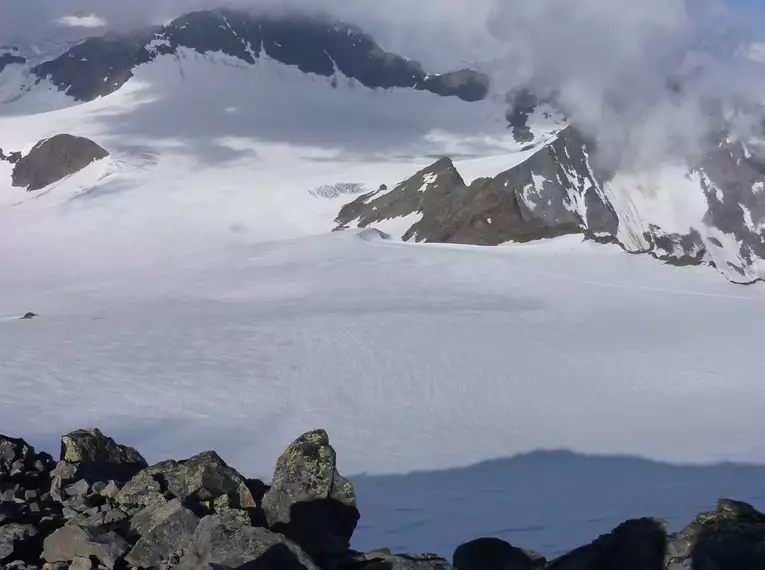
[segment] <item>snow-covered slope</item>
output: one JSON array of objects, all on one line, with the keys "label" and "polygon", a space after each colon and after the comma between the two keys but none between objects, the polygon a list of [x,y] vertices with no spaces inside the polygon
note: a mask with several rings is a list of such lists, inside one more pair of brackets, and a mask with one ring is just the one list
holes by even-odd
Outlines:
[{"label": "snow-covered slope", "polygon": [[[160,259],[144,258],[140,266],[123,251],[108,250],[109,234],[78,252],[50,250],[46,260],[3,271],[0,287],[0,363],[4,397],[0,403],[0,432],[32,434],[32,443],[53,450],[60,432],[82,425],[98,425],[126,443],[140,446],[152,460],[214,448],[249,475],[267,477],[281,448],[302,430],[319,426],[330,430],[345,473],[403,473],[425,469],[443,470],[541,448],[636,455],[676,462],[763,461],[761,405],[765,389],[759,379],[765,363],[755,330],[765,315],[765,296],[761,287],[740,288],[703,268],[669,268],[646,256],[626,256],[618,247],[584,243],[577,235],[533,244],[480,248],[452,245],[421,245],[384,241],[371,230],[252,245],[228,246]],[[673,490],[678,480],[669,472],[662,481],[664,510],[645,513],[646,506],[624,501],[602,506],[608,518],[570,518],[576,531],[558,528],[566,502],[545,505],[550,493],[529,493],[504,517],[484,518],[486,493],[503,490],[504,479],[473,489],[464,478],[436,488],[410,514],[412,527],[393,526],[371,488],[359,500],[377,505],[357,539],[369,548],[378,543],[415,550],[446,547],[450,541],[488,531],[554,552],[608,530],[611,520],[643,514],[669,515],[715,501],[717,494],[752,500],[750,479],[718,480],[714,489],[691,496]],[[459,503],[461,516],[443,516],[451,529],[448,539],[419,534],[416,522]],[[572,474],[557,471],[537,474],[569,481]],[[41,316],[24,322],[15,317],[31,309]],[[518,528],[539,524],[531,539]],[[402,479],[396,496],[414,492]]]},{"label": "snow-covered slope", "polygon": [[93,236],[109,232],[115,244],[163,243],[167,249],[193,247],[212,239],[261,241],[329,231],[342,201],[317,197],[309,192],[325,184],[358,183],[372,189],[382,184],[395,184],[432,160],[431,155],[451,154],[475,172],[492,172],[519,148],[504,125],[502,106],[489,100],[473,103],[412,89],[372,90],[338,73],[336,86],[331,78],[305,73],[264,56],[251,64],[220,53],[203,54],[181,47],[175,54],[162,56],[135,69],[135,77],[115,93],[87,103],[38,114],[18,114],[19,107],[49,91],[44,86],[13,103],[14,114],[0,118],[0,149],[26,152],[39,140],[61,132],[89,137],[112,153],[107,159],[37,194],[10,188],[9,165],[0,162],[0,216],[7,243],[23,233],[27,247],[39,231],[42,240],[55,231],[64,244],[67,237],[93,244]]}]

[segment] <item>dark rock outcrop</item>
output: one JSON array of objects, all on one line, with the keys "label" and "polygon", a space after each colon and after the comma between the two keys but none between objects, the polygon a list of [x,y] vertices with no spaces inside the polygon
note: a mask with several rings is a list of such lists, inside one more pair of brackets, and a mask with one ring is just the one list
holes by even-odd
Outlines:
[{"label": "dark rock outcrop", "polygon": [[22,64],[26,63],[26,58],[12,53],[5,53],[0,55],[0,74],[8,66],[14,64]]},{"label": "dark rock outcrop", "polygon": [[718,502],[716,512],[701,513],[690,525],[670,538],[667,549],[665,563],[667,570],[682,570],[689,568],[731,570],[753,570],[765,568],[765,516],[746,503],[723,499]]},{"label": "dark rock outcrop", "polygon": [[453,557],[453,564],[456,570],[543,570],[546,564],[545,558],[538,554],[515,547],[505,541],[494,538],[481,538],[461,545],[455,551]]},{"label": "dark rock outcrop", "polygon": [[[113,480],[124,482],[147,465],[145,459],[133,448],[118,444],[111,438],[106,436],[97,429],[88,429],[75,431],[63,436],[61,444],[61,462],[75,466],[77,477],[94,481],[106,481]],[[73,474],[61,480],[74,478]]]},{"label": "dark rock outcrop", "polygon": [[200,502],[210,502],[224,495],[230,497],[235,507],[245,509],[257,507],[255,500],[244,479],[238,472],[230,467],[213,451],[202,453],[184,461],[168,460],[142,470],[122,488],[116,499],[120,504],[135,505],[144,505],[162,503],[167,495],[187,501]]},{"label": "dark rock outcrop", "polygon": [[362,228],[390,219],[400,218],[413,214],[420,214],[420,218],[400,237],[405,240],[483,245],[496,245],[510,241],[521,242],[573,233],[589,233],[615,235],[618,229],[618,219],[590,165],[588,143],[577,131],[569,127],[561,131],[552,142],[543,145],[524,162],[492,178],[479,178],[467,187],[450,159],[444,158],[387,192],[380,191],[363,195],[343,207],[336,218],[337,231],[355,224]]},{"label": "dark rock outcrop", "polygon": [[[317,430],[301,436],[279,457],[272,487],[244,479],[211,451],[184,461],[169,461],[141,470],[121,491],[119,483],[78,479],[81,466],[108,460],[134,462],[141,455],[95,430],[79,430],[64,437],[62,455],[69,460],[55,464],[49,455],[37,452],[23,440],[0,436],[0,565],[7,570],[84,570],[133,568],[143,570],[543,570],[759,570],[765,567],[765,515],[744,503],[720,499],[715,512],[700,514],[691,524],[676,534],[668,535],[664,522],[654,519],[630,520],[591,543],[546,564],[544,557],[495,538],[482,538],[468,542],[454,550],[453,566],[437,555],[395,554],[386,549],[365,553],[351,551],[348,542],[358,519],[353,486],[337,472],[335,452],[325,431]],[[259,507],[242,505],[240,492],[243,481],[256,503],[263,499],[264,514]]]},{"label": "dark rock outcrop", "polygon": [[325,431],[319,430],[304,434],[289,446],[277,462],[272,485],[263,498],[263,507],[269,527],[293,539],[320,562],[332,557],[337,557],[348,550],[351,537],[359,518],[353,485],[338,473],[336,465],[336,454]]},{"label": "dark rock outcrop", "polygon": [[129,543],[123,538],[113,532],[100,532],[96,529],[88,529],[71,525],[60,528],[47,537],[44,542],[43,557],[48,563],[63,562],[71,562],[78,558],[94,558],[111,570],[129,549]]},{"label": "dark rock outcrop", "polygon": [[489,76],[470,70],[441,74],[427,74],[418,63],[385,51],[371,37],[356,26],[318,16],[312,17],[295,15],[279,17],[227,9],[217,9],[186,14],[166,25],[126,35],[111,34],[87,40],[73,47],[59,57],[32,69],[39,78],[47,78],[60,89],[78,100],[89,101],[117,90],[131,78],[136,67],[164,55],[177,53],[180,48],[189,48],[200,53],[220,52],[248,63],[254,63],[264,55],[305,72],[327,77],[337,77],[338,72],[370,88],[410,88],[473,101],[483,100],[489,91]]},{"label": "dark rock outcrop", "polygon": [[93,162],[107,157],[109,153],[94,142],[86,138],[62,134],[39,142],[30,152],[16,163],[12,175],[12,184],[16,187],[23,187],[30,191],[39,190],[47,186],[81,170]]},{"label": "dark rock outcrop", "polygon": [[313,562],[298,546],[279,534],[272,532],[267,529],[250,526],[246,520],[231,514],[208,516],[202,519],[195,532],[188,553],[179,561],[178,570],[196,570],[202,568],[253,568],[295,570],[320,570]]},{"label": "dark rock outcrop", "polygon": [[550,570],[595,570],[612,568],[622,570],[662,570],[668,541],[665,522],[648,518],[628,521],[619,526],[609,534],[601,536],[591,544],[580,548],[551,562],[546,566]]},{"label": "dark rock outcrop", "polygon": [[192,538],[199,522],[199,518],[195,514],[185,507],[179,499],[175,499],[155,509],[145,510],[135,516],[131,522],[131,528],[141,537],[125,558],[126,562],[133,567],[142,568],[149,568],[158,567],[161,562],[170,560],[176,552],[185,551],[191,543]]}]

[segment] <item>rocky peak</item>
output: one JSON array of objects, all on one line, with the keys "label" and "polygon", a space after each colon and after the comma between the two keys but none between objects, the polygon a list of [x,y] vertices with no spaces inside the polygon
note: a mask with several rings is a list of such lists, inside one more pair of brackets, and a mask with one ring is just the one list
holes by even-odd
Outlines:
[{"label": "rocky peak", "polygon": [[442,159],[391,190],[365,194],[342,208],[336,221],[339,229],[370,226],[387,220],[417,214],[421,215],[401,237],[405,240],[458,243],[480,245],[495,245],[510,241],[524,241],[580,232],[617,234],[618,219],[590,165],[589,153],[590,145],[575,129],[569,127],[561,131],[553,141],[542,145],[526,160],[492,178],[479,178],[467,186],[450,159]]},{"label": "rocky peak", "polygon": [[93,162],[107,157],[110,153],[89,139],[66,134],[60,134],[40,142],[25,156],[16,161],[12,175],[12,186],[25,188],[30,191],[38,190],[47,186],[81,170]]},{"label": "rocky peak", "polygon": [[200,53],[220,52],[253,65],[263,54],[286,65],[297,66],[302,72],[331,77],[341,73],[370,88],[410,88],[427,91],[444,96],[455,96],[468,101],[483,100],[488,93],[489,81],[486,75],[467,69],[445,74],[426,74],[419,63],[385,51],[371,37],[356,26],[322,17],[289,16],[277,17],[227,9],[191,12],[163,26],[126,35],[111,34],[87,40],[73,47],[59,57],[33,68],[33,74],[48,79],[60,89],[78,100],[89,101],[117,90],[132,77],[135,68],[162,55],[173,54],[180,48],[190,48]]}]

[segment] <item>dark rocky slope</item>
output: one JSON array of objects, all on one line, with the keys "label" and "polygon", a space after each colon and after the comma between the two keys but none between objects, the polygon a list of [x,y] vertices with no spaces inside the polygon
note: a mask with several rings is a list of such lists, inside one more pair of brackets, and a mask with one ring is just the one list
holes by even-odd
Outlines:
[{"label": "dark rocky slope", "polygon": [[484,245],[496,245],[510,241],[526,241],[565,234],[585,232],[615,236],[618,228],[618,219],[589,163],[588,142],[574,129],[569,127],[562,130],[551,144],[543,145],[528,159],[493,178],[480,178],[467,186],[449,158],[444,158],[391,189],[364,194],[342,208],[336,220],[338,230],[353,226],[366,227],[384,220],[419,214],[420,218],[400,237],[406,240]]},{"label": "dark rocky slope", "polygon": [[39,142],[27,155],[16,160],[12,176],[12,186],[25,188],[30,191],[38,190],[47,186],[81,170],[93,162],[109,156],[107,151],[89,139],[66,134],[61,134]]},{"label": "dark rocky slope", "polygon": [[325,431],[319,430],[302,435],[279,457],[271,486],[245,478],[210,450],[180,462],[169,460],[150,467],[137,450],[119,444],[96,429],[75,431],[63,437],[59,462],[46,453],[38,453],[23,440],[0,436],[0,563],[8,570],[170,569],[347,570],[742,570],[765,569],[765,516],[749,505],[729,500],[718,501],[717,511],[701,514],[679,533],[668,535],[665,522],[654,519],[630,520],[585,546],[552,561],[496,538],[480,538],[464,544],[455,550],[452,563],[435,555],[396,555],[385,549],[363,554],[348,547],[359,517],[353,485],[337,472],[335,452]]},{"label": "dark rocky slope", "polygon": [[370,88],[386,88],[401,87],[427,91],[444,96],[455,96],[467,101],[479,101],[487,96],[489,84],[488,76],[466,69],[444,74],[428,74],[418,63],[385,51],[370,36],[355,26],[321,17],[275,17],[225,9],[189,13],[164,26],[124,35],[111,34],[86,40],[55,59],[36,66],[32,71],[39,78],[47,78],[60,89],[78,100],[89,101],[117,90],[131,78],[136,67],[164,55],[177,53],[179,48],[190,48],[200,53],[220,52],[252,64],[264,56],[311,73],[327,77],[335,76],[338,71]]}]

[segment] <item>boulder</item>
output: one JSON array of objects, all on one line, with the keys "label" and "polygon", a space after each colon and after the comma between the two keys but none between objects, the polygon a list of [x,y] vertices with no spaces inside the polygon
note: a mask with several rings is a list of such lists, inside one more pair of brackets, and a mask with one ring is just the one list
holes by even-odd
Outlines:
[{"label": "boulder", "polygon": [[270,528],[293,539],[319,562],[346,552],[359,518],[354,489],[351,483],[340,475],[336,467],[336,453],[330,444],[328,435],[323,429],[304,434],[291,444],[278,460],[271,487],[263,498],[263,508]]},{"label": "boulder", "polygon": [[455,551],[453,557],[453,565],[456,570],[539,570],[545,568],[546,560],[541,555],[515,547],[503,540],[496,538],[480,538],[459,546]]},{"label": "boulder", "polygon": [[0,527],[0,561],[6,560],[14,554],[16,559],[25,554],[20,554],[18,550],[23,550],[28,542],[32,539],[37,536],[38,532],[34,526],[27,524],[10,523]]},{"label": "boulder", "polygon": [[153,509],[146,509],[134,517],[131,522],[131,529],[141,537],[125,559],[129,565],[142,568],[150,568],[159,566],[161,562],[170,560],[174,553],[185,550],[190,544],[199,521],[196,515],[184,507],[179,498]]},{"label": "boulder", "polygon": [[257,506],[244,478],[237,471],[230,467],[214,451],[207,451],[184,461],[169,460],[144,469],[125,485],[115,499],[122,504],[146,505],[164,502],[165,491],[180,499],[195,502],[212,501],[223,495],[231,497],[234,505],[239,508],[253,508]]},{"label": "boulder", "polygon": [[[404,555],[390,556],[379,559],[363,566],[363,570],[452,570],[453,567],[449,565],[447,561],[435,555],[429,554],[420,556],[410,555]],[[495,570],[488,568],[485,570]]]},{"label": "boulder", "polygon": [[85,429],[72,432],[62,437],[61,450],[61,461],[78,466],[78,474],[83,478],[94,481],[103,480],[110,480],[125,481],[147,466],[145,459],[134,448],[117,444],[112,438],[105,436],[99,429]]},{"label": "boulder", "polygon": [[295,544],[283,536],[260,527],[252,527],[239,517],[230,513],[205,516],[200,522],[196,529],[189,549],[181,559],[176,570],[195,570],[219,568],[250,568],[262,570],[319,570],[312,560]]},{"label": "boulder", "polygon": [[549,563],[547,570],[591,570],[598,569],[641,570],[663,570],[663,565],[667,543],[666,522],[655,519],[645,518],[625,522],[608,534],[600,537],[591,544],[579,548]]},{"label": "boulder", "polygon": [[670,537],[667,549],[665,563],[666,567],[671,570],[688,568],[723,570],[753,570],[765,568],[765,514],[759,512],[750,505],[722,498],[717,504],[716,511],[701,514],[689,525],[681,531]]},{"label": "boulder", "polygon": [[0,473],[9,475],[14,465],[20,464],[25,466],[30,464],[35,455],[34,449],[23,440],[0,435]]},{"label": "boulder", "polygon": [[28,154],[18,160],[15,164],[12,175],[12,183],[14,187],[23,187],[30,191],[38,190],[47,186],[81,170],[93,162],[107,157],[109,153],[97,144],[89,139],[65,134],[60,134],[48,139],[38,142]]},{"label": "boulder", "polygon": [[71,562],[78,558],[86,558],[95,557],[105,566],[110,569],[125,555],[130,548],[129,543],[123,538],[113,532],[100,532],[96,529],[85,529],[75,526],[63,526],[44,539],[43,557],[48,563],[65,562]]}]

